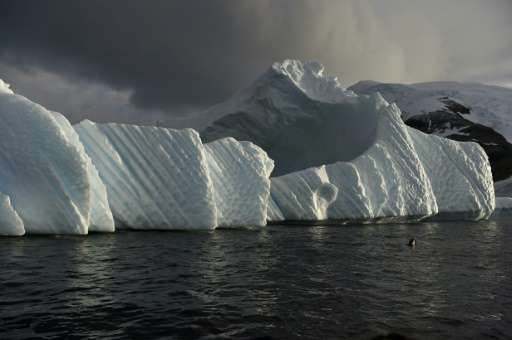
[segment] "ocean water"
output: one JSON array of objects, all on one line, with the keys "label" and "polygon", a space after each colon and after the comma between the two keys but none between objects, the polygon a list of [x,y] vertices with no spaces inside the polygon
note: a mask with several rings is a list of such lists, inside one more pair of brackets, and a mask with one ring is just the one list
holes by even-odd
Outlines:
[{"label": "ocean water", "polygon": [[[404,225],[379,225],[324,227],[271,226],[257,231],[235,230],[219,230],[212,232],[120,232],[113,234],[95,234],[85,237],[42,237],[0,238],[0,339],[241,339],[370,339],[391,334],[390,338],[435,339],[512,339],[512,221],[473,223],[424,223]],[[414,249],[407,246],[409,237],[415,237],[418,243]]]}]

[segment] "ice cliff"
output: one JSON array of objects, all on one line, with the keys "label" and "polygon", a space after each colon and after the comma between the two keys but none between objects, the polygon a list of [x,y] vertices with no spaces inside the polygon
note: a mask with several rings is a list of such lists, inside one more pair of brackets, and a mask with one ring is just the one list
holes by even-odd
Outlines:
[{"label": "ice cliff", "polygon": [[231,135],[239,139],[252,141],[264,148],[277,165],[272,183],[269,219],[274,221],[289,220],[372,220],[390,217],[422,218],[435,215],[439,218],[483,219],[489,216],[495,207],[491,172],[487,156],[477,144],[456,142],[425,134],[407,126],[402,122],[399,108],[383,99],[379,94],[359,95],[342,88],[336,78],[326,76],[322,66],[315,62],[303,63],[294,59],[275,64],[251,86],[236,95],[225,103],[219,104],[206,111],[206,115],[218,118],[202,131],[203,139],[212,140]]},{"label": "ice cliff", "polygon": [[174,129],[111,123],[101,124],[85,121],[73,127],[62,114],[50,111],[11,91],[8,85],[0,81],[0,235],[21,235],[25,233],[86,234],[90,231],[112,232],[117,228],[142,229],[213,229],[219,227],[263,226],[269,221],[384,221],[400,219],[451,218],[476,220],[489,217],[495,208],[494,188],[488,159],[482,148],[473,142],[463,143],[425,134],[403,124],[398,106],[387,102],[380,94],[360,95],[342,88],[335,77],[326,76],[320,63],[288,60],[275,64],[254,83],[228,100],[194,117],[205,127],[200,135],[193,129]]},{"label": "ice cliff", "polygon": [[270,175],[274,164],[262,149],[249,142],[239,142],[230,138],[207,144],[202,143],[198,133],[191,129],[177,130],[121,124],[99,124],[85,121],[73,127],[63,115],[46,109],[21,96],[14,94],[5,83],[0,82],[0,235],[43,234],[86,234],[91,231],[113,231],[117,228],[146,229],[212,229],[218,227],[261,226],[266,224],[267,208],[270,191]]},{"label": "ice cliff", "polygon": [[6,210],[10,212],[11,220],[17,220],[16,215],[20,218],[27,233],[64,233],[87,234],[89,230],[113,231],[114,227],[104,188],[90,160],[71,125],[64,116],[48,110],[19,95],[14,94],[4,83],[0,81],[0,192],[9,197],[9,201],[3,198],[2,216]]},{"label": "ice cliff", "polygon": [[217,227],[250,226],[261,226],[266,224],[267,203],[270,189],[270,182],[268,178],[272,169],[272,162],[263,150],[251,143],[243,143],[230,138],[203,145],[198,133],[191,129],[177,130],[163,128],[118,124],[98,124],[88,121],[84,121],[74,127],[107,188],[110,205],[118,228],[141,229],[212,229]]}]

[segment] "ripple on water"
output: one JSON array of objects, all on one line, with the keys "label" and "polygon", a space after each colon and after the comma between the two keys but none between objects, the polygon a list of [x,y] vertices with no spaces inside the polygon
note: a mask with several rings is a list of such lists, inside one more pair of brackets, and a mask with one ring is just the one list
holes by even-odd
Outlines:
[{"label": "ripple on water", "polygon": [[[88,237],[50,237],[0,238],[0,338],[86,338],[90,339],[157,338],[251,339],[275,338],[328,339],[347,338],[368,339],[391,333],[419,339],[444,338],[509,338],[511,334],[512,271],[511,230],[502,222],[321,227],[277,226],[258,231],[224,230],[203,233],[123,232],[107,235],[95,234]],[[419,242],[413,250],[405,244],[411,236]]]}]

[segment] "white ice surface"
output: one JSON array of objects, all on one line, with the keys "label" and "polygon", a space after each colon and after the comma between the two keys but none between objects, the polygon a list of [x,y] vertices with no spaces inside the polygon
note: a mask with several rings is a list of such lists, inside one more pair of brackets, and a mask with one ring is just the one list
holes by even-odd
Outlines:
[{"label": "white ice surface", "polygon": [[0,235],[5,236],[21,236],[25,234],[25,231],[23,222],[17,213],[12,206],[9,197],[5,195],[0,193]]},{"label": "white ice surface", "polygon": [[396,106],[387,104],[380,96],[359,97],[353,105],[359,105],[376,112],[377,120],[376,142],[363,154],[350,162],[338,162],[317,168],[311,168],[278,177],[272,179],[271,195],[284,218],[294,220],[321,220],[325,219],[346,220],[369,220],[387,217],[402,217],[421,218],[435,214],[438,210],[436,200],[428,178],[415,150],[409,131],[399,118],[400,112]]},{"label": "white ice surface", "polygon": [[484,151],[478,144],[471,142],[462,143],[423,133],[412,128],[408,128],[414,142],[414,146],[432,186],[439,210],[439,215],[434,218],[473,219],[477,220],[487,218],[492,214],[495,205],[494,188],[490,165]]},{"label": "white ice surface", "polygon": [[86,153],[77,133],[67,119],[62,115],[53,111],[52,113],[55,119],[64,133],[68,143],[72,144],[80,153],[84,155],[84,158],[90,185],[90,202],[91,206],[89,231],[104,232],[111,232],[115,231],[115,226],[112,213],[109,206],[106,188],[90,158]]},{"label": "white ice surface", "polygon": [[145,229],[211,229],[216,227],[217,217],[211,181],[208,172],[208,165],[204,149],[198,134],[193,129],[177,130],[121,124],[98,124],[88,121],[84,121],[74,127],[107,188],[110,206],[118,228]]},{"label": "white ice surface", "polygon": [[22,220],[26,233],[77,234],[87,234],[92,220],[98,229],[110,229],[113,224],[103,225],[104,217],[96,219],[96,210],[92,209],[93,187],[90,162],[65,118],[57,113],[51,112],[23,97],[15,94],[2,82],[0,86],[0,192],[9,196],[12,206]]},{"label": "white ice surface", "polygon": [[281,64],[277,63],[253,84],[230,99],[207,110],[208,116],[217,118],[201,134],[208,140],[230,136],[254,142],[266,150],[276,163],[269,207],[269,220],[374,219],[392,217],[424,218],[441,212],[444,217],[451,212],[463,218],[474,219],[487,218],[494,207],[494,194],[489,163],[481,147],[471,143],[445,142],[407,127],[401,120],[401,111],[395,104],[390,105],[379,95],[359,96],[342,88],[335,78],[324,75],[322,66],[316,63],[304,63],[287,59]]},{"label": "white ice surface", "polygon": [[208,172],[213,184],[214,200],[217,213],[217,226],[221,227],[244,226],[250,227],[266,225],[268,200],[270,192],[270,174],[273,168],[273,162],[262,149],[249,142],[239,142],[232,138],[226,138],[205,144],[205,148],[208,161]]}]

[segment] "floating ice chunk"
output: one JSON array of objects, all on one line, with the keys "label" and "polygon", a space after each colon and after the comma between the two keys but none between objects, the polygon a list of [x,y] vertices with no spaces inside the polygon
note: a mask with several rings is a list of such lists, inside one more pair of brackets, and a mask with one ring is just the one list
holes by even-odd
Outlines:
[{"label": "floating ice chunk", "polygon": [[5,195],[0,193],[0,235],[5,236],[21,236],[25,234],[25,231],[23,222],[17,213],[13,208],[10,201],[9,197]]},{"label": "floating ice chunk", "polygon": [[217,225],[221,227],[236,226],[266,226],[267,214],[267,209],[270,191],[270,174],[273,168],[273,162],[262,149],[251,143],[245,142],[239,142],[232,138],[225,138],[205,145],[208,162],[209,175],[213,184],[214,199],[217,212]]},{"label": "floating ice chunk", "polygon": [[106,186],[110,205],[118,228],[143,229],[213,229],[217,223],[217,218],[211,180],[209,176],[206,156],[199,135],[192,129],[181,130],[120,124],[98,124],[88,121],[84,121],[74,127]]}]

